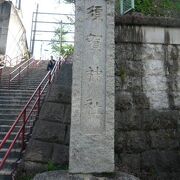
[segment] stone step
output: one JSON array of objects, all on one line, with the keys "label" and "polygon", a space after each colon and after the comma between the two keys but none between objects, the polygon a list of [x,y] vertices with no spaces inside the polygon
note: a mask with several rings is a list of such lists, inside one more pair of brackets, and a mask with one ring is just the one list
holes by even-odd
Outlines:
[{"label": "stone step", "polygon": [[[7,100],[5,99],[1,100],[0,98],[0,104],[5,104],[18,105],[23,105],[24,104],[25,105],[28,101],[29,98],[27,99],[13,100]],[[32,102],[34,102],[33,100]]]},{"label": "stone step", "polygon": [[0,114],[0,119],[16,119],[17,115],[18,114]]},{"label": "stone step", "polygon": [[[0,141],[2,141],[5,136],[7,133],[8,132],[0,132]],[[16,132],[12,132],[10,138],[9,136],[9,140],[13,140],[15,137],[17,133]],[[27,132],[26,130],[26,134],[25,132],[26,136],[28,135],[29,137],[29,131]]]},{"label": "stone step", "polygon": [[[2,109],[0,107],[0,114],[19,114],[21,111],[21,109],[8,109],[10,108]],[[0,121],[1,121],[1,120],[0,119]]]},{"label": "stone step", "polygon": [[7,96],[0,95],[0,100],[10,100],[14,101],[21,100],[26,100],[30,98],[31,96],[30,95],[26,96],[28,95],[23,96],[17,95],[9,96],[5,95]]},{"label": "stone step", "polygon": [[[21,152],[21,148],[16,148],[12,149],[8,157],[9,158],[14,158],[19,156]],[[0,153],[0,157],[3,157],[7,151],[9,149],[6,148],[2,148],[4,149],[1,149]]]},{"label": "stone step", "polygon": [[[15,157],[17,158],[8,158],[5,163],[2,170],[4,169],[8,169],[12,172],[13,169],[17,161],[18,161],[19,157]],[[0,162],[2,159],[3,158],[0,158]]]},{"label": "stone step", "polygon": [[11,175],[12,169],[5,169],[5,168],[2,170],[0,170],[0,180],[12,180],[12,176]]},{"label": "stone step", "polygon": [[27,96],[31,96],[33,92],[25,92],[27,93],[20,92],[22,93],[18,92],[20,93],[14,92],[8,92],[4,91],[6,92],[0,92],[0,96],[23,96],[21,97]]},{"label": "stone step", "polygon": [[[12,126],[6,125],[0,125],[0,132],[2,132],[7,133],[11,127]],[[19,126],[16,126],[13,131],[14,133],[15,131],[15,133],[19,131],[21,127],[19,123]],[[28,125],[26,125],[26,130],[28,130],[29,132],[30,126]]]},{"label": "stone step", "polygon": [[[16,148],[21,148],[22,146],[22,141],[21,140],[17,140],[13,148],[18,149]],[[13,141],[13,139],[8,139],[4,145],[3,148],[6,149],[4,148],[9,148],[9,147]],[[1,142],[3,140],[1,139],[0,139]],[[0,158],[1,158],[1,157],[0,156]]]},{"label": "stone step", "polygon": [[[13,119],[14,120],[2,119],[0,121],[1,126],[2,125],[12,125],[13,124],[15,120]],[[22,121],[21,119],[20,123]],[[1,135],[1,131],[0,133]]]},{"label": "stone step", "polygon": [[[0,104],[0,110],[1,110],[5,109],[3,110],[8,109],[13,109],[16,110],[14,109],[18,110],[22,110],[24,106],[25,105],[20,105],[14,104],[16,105],[10,104]],[[28,107],[31,108],[31,106]]]},{"label": "stone step", "polygon": [[[13,114],[4,114],[0,113],[0,122],[2,118],[3,119],[7,120],[5,119],[10,120],[14,120],[18,117],[19,113],[15,114],[11,113]],[[34,116],[33,113],[32,116]]]},{"label": "stone step", "polygon": [[[8,111],[8,112],[12,110],[13,111],[17,111],[15,112],[19,111],[19,112],[23,109],[25,105],[20,105],[14,104],[16,105],[10,104],[0,104],[0,112],[3,112]],[[30,107],[29,105],[27,109],[28,110],[32,107],[30,103]]]},{"label": "stone step", "polygon": [[[34,92],[34,91],[47,73],[46,69],[48,61],[45,62],[41,62],[40,65],[30,69],[29,74],[24,73],[21,77],[20,82],[19,81],[17,76],[17,79],[11,82],[10,88],[8,87],[9,83],[9,78],[8,74],[5,76],[1,78],[0,87],[0,142],[1,142],[14,122],[18,116],[18,115],[26,104]],[[3,170],[0,171],[0,180],[7,180],[12,179],[10,175],[12,171],[12,168],[16,161],[20,156],[21,148],[21,137],[19,137],[8,158],[3,169]],[[8,148],[13,141],[17,133],[21,127],[20,125],[22,122],[22,118],[14,130],[4,146],[3,147],[0,152],[0,158],[2,158],[5,153],[6,153]],[[28,140],[31,135],[32,128],[31,128],[37,116],[33,114],[26,126],[26,140]],[[43,96],[41,102],[46,94],[44,91]],[[30,103],[30,107],[34,103],[34,99],[31,105]]]},{"label": "stone step", "polygon": [[[21,139],[18,139],[15,144],[14,143],[13,149],[21,149],[22,147],[22,143]],[[3,149],[8,149],[9,148],[13,141],[13,139],[11,140],[7,140],[3,147]],[[27,137],[25,140],[25,144],[27,147],[28,144]],[[1,156],[0,158],[2,158]],[[30,138],[30,135],[29,136]]]},{"label": "stone step", "polygon": [[18,88],[20,89],[14,89],[16,90],[12,89],[7,89],[5,90],[4,88],[0,88],[0,94],[5,94],[3,93],[8,94],[12,94],[10,93],[14,94],[12,93],[16,94],[14,93],[21,94],[27,94],[32,93],[32,90],[25,90]]},{"label": "stone step", "polygon": [[[18,83],[19,82],[14,82],[10,83],[10,86],[16,86],[29,85],[36,85],[40,83],[42,79],[38,81],[32,80],[30,80]],[[2,85],[3,88],[4,86],[7,87],[9,86],[9,83],[4,82]]]}]

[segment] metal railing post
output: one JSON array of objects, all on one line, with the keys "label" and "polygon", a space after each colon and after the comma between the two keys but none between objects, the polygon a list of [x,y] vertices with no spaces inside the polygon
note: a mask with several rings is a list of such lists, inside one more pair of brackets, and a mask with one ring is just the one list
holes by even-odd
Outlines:
[{"label": "metal railing post", "polygon": [[[50,86],[54,78],[54,74],[58,72],[58,64],[56,64],[54,71],[50,72],[47,73],[39,85],[34,92],[29,100],[20,113],[3,139],[1,143],[0,141],[0,153],[2,149],[2,148],[9,139],[13,132],[16,132],[16,134],[16,135],[1,161],[0,162],[0,170],[1,170],[8,157],[11,152],[13,147],[14,147],[16,142],[17,142],[18,138],[22,138],[20,139],[22,142],[22,151],[25,149],[26,145],[26,131],[27,131],[26,127],[31,115],[32,115],[33,111],[36,110],[37,107],[39,109],[35,112],[38,112],[38,115],[40,111],[41,99],[42,98],[41,96],[44,91],[48,85]],[[35,97],[36,98],[35,102],[31,108],[32,109],[27,111],[27,110],[33,101]],[[22,123],[18,132],[17,133],[16,131],[16,127],[18,127],[20,122],[22,122]],[[14,72],[11,73],[9,77],[11,83],[11,76]],[[32,127],[31,125],[30,129]],[[45,86],[44,84],[45,82]],[[17,69],[18,71],[18,68]]]},{"label": "metal railing post", "polygon": [[40,107],[41,95],[41,85],[38,90],[38,116],[40,112]]},{"label": "metal railing post", "polygon": [[31,61],[28,60],[27,73],[28,75],[29,73],[29,62]]},{"label": "metal railing post", "polygon": [[8,89],[10,89],[11,78],[11,74],[9,74],[9,78]]},{"label": "metal railing post", "polygon": [[2,77],[2,72],[3,68],[4,67],[0,68],[0,82]]},{"label": "metal railing post", "polygon": [[21,76],[20,78],[21,66],[19,69],[19,73],[18,78],[20,84],[20,80]]},{"label": "metal railing post", "polygon": [[25,132],[26,118],[26,110],[25,108],[23,115],[23,123],[22,136],[22,152],[25,148]]}]

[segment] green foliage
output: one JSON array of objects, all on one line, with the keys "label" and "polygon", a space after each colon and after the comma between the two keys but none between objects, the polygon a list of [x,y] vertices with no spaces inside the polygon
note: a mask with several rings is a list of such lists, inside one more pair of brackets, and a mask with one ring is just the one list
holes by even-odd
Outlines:
[{"label": "green foliage", "polygon": [[64,26],[62,26],[58,28],[55,31],[55,33],[53,39],[52,38],[50,45],[51,43],[51,47],[53,54],[54,54],[59,57],[62,56],[66,57],[72,54],[73,54],[74,50],[74,46],[71,44],[66,44],[62,42],[66,41],[65,35],[69,32],[65,30]]},{"label": "green foliage", "polygon": [[[135,10],[133,11],[141,13],[142,15],[151,16],[155,16],[172,17],[180,17],[180,1],[178,0],[135,0]],[[116,0],[116,12],[121,12],[119,11],[120,1],[122,0]]]},{"label": "green foliage", "polygon": [[140,0],[136,0],[135,6],[135,10],[138,12],[140,12],[146,15],[151,14],[154,12],[154,9],[152,0],[142,0],[144,1]]},{"label": "green foliage", "polygon": [[49,161],[47,165],[47,170],[49,171],[62,170],[67,170],[68,168],[68,166],[67,165],[61,166],[55,164],[51,161]]},{"label": "green foliage", "polygon": [[49,171],[53,171],[58,170],[58,167],[51,161],[49,161],[47,165],[47,170]]},{"label": "green foliage", "polygon": [[115,3],[115,11],[116,13],[120,13],[120,0],[116,0]]},{"label": "green foliage", "polygon": [[156,0],[136,0],[135,9],[138,12],[140,12],[145,15],[156,16],[162,16],[167,17],[174,16],[172,15],[176,12],[178,12],[178,3],[180,6],[180,3],[176,2],[174,2],[171,0],[160,0],[162,1]]},{"label": "green foliage", "polygon": [[63,45],[61,49],[61,53],[64,55],[62,56],[66,58],[67,56],[68,58],[68,56],[73,54],[74,50],[74,46],[71,44],[67,44]]},{"label": "green foliage", "polygon": [[125,68],[122,66],[121,65],[119,72],[119,73],[122,83],[124,82],[127,76]]},{"label": "green foliage", "polygon": [[18,180],[32,180],[34,176],[26,175],[23,176],[18,178]]}]

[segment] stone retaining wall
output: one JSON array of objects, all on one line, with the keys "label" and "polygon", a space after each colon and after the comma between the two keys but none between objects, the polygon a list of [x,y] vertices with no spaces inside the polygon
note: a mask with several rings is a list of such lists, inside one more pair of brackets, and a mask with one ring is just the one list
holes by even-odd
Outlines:
[{"label": "stone retaining wall", "polygon": [[[180,122],[180,80],[180,21],[173,20],[171,26],[171,20],[134,17],[127,16],[116,19],[116,70],[116,110],[115,114],[116,118],[115,142],[116,154],[116,167],[122,171],[126,171],[132,173],[145,180],[152,179],[168,180],[172,179],[174,180],[180,178],[180,141],[178,138],[178,125]],[[176,21],[177,26],[174,25]]]},{"label": "stone retaining wall", "polygon": [[[115,136],[115,150],[116,170],[127,172],[135,175],[145,180],[178,180],[180,176],[180,141],[178,133],[179,129],[177,124],[180,124],[180,80],[180,23],[176,19],[171,22],[176,22],[177,27],[166,20],[160,19],[144,19],[133,17],[124,17],[116,19],[116,87]],[[60,78],[63,82],[59,84],[60,81],[52,87],[52,92],[46,101],[42,109],[43,110],[33,132],[33,138],[32,138],[25,155],[24,167],[28,172],[35,171],[45,170],[49,161],[62,165],[68,165],[69,141],[70,109],[70,85],[65,89],[61,87],[62,83],[71,82],[72,75],[70,67],[63,69]],[[149,25],[148,20],[151,20]]]},{"label": "stone retaining wall", "polygon": [[69,136],[70,130],[71,108],[71,95],[72,73],[72,64],[63,64],[60,72],[49,90],[44,103],[40,112],[39,118],[36,123],[33,130],[32,137],[28,145],[22,161],[19,166],[16,179],[19,180],[23,175],[27,176],[41,172],[46,171],[50,168],[56,169],[67,169],[69,160]]}]

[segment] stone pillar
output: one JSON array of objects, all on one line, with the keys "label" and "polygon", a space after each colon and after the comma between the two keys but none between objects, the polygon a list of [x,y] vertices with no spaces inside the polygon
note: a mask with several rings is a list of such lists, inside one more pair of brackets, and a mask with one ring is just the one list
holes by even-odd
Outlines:
[{"label": "stone pillar", "polygon": [[70,160],[69,169],[71,173],[89,173],[114,172],[114,0],[76,0],[76,18],[75,51],[75,56],[73,66],[72,106],[71,129],[70,144]]}]

